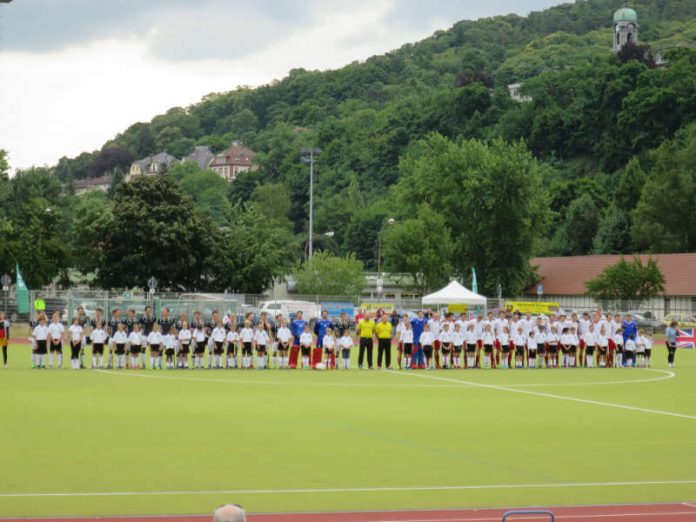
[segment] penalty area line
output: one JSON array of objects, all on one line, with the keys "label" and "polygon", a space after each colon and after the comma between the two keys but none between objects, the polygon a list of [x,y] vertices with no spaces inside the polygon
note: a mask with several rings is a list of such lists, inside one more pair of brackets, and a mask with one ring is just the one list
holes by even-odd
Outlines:
[{"label": "penalty area line", "polygon": [[582,488],[656,486],[689,485],[696,484],[696,480],[656,480],[652,481],[583,482],[541,483],[519,484],[497,484],[432,486],[362,487],[329,488],[258,489],[197,490],[145,491],[83,492],[40,492],[18,493],[0,493],[0,498],[38,498],[61,497],[109,497],[132,496],[161,496],[184,495],[262,495],[285,494],[315,494],[338,493],[380,493],[424,491],[448,491],[526,489],[553,488]]},{"label": "penalty area line", "polygon": [[458,383],[462,386],[468,386],[529,395],[547,398],[581,403],[612,408],[651,414],[687,419],[692,420],[696,420],[696,415],[692,415],[666,411],[607,402],[555,394],[551,393],[515,388],[503,385],[495,385],[428,375],[423,375],[411,372],[401,371],[392,373],[398,375],[445,382]]}]

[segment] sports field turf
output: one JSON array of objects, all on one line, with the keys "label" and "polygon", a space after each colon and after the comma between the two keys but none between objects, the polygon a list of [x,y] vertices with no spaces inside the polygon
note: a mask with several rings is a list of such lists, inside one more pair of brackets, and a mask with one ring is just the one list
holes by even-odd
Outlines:
[{"label": "sports field turf", "polygon": [[255,512],[392,509],[690,501],[696,500],[696,352],[684,350],[677,354],[678,368],[668,372],[664,347],[655,348],[654,370],[371,371],[113,371],[28,370],[29,349],[12,347],[10,369],[0,371],[0,516],[208,513],[222,502],[237,502]]}]

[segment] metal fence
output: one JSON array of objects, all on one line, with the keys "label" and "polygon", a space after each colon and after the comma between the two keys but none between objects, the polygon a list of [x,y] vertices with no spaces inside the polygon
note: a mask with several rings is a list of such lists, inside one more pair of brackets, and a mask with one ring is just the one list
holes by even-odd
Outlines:
[{"label": "metal fence", "polygon": [[[37,299],[43,300],[46,312],[59,311],[64,321],[71,321],[80,305],[89,317],[93,317],[96,308],[101,308],[107,318],[116,307],[125,312],[131,307],[140,315],[148,304],[152,306],[156,315],[160,315],[162,308],[168,307],[173,317],[184,311],[190,316],[196,311],[202,312],[204,318],[209,318],[214,310],[238,315],[251,310],[255,311],[274,302],[302,302],[314,304],[317,311],[326,308],[333,310],[352,308],[412,311],[421,308],[420,298],[393,296],[382,297],[366,296],[284,295],[282,300],[273,295],[251,294],[179,293],[161,293],[151,294],[134,290],[114,291],[83,289],[60,290],[44,289],[30,291],[31,311],[28,317],[18,315],[14,291],[2,292],[0,306],[12,321],[25,321],[35,317]],[[601,309],[606,311],[622,313],[630,312],[643,314],[649,319],[660,321],[667,316],[679,316],[679,320],[687,320],[696,316],[696,298],[688,297],[655,298],[638,305],[628,302],[600,303],[587,296],[527,296],[499,299],[489,299],[487,308],[475,309],[477,313],[486,310],[494,311],[518,309],[535,313],[579,313]],[[457,307],[456,311],[471,311],[464,307]]]}]

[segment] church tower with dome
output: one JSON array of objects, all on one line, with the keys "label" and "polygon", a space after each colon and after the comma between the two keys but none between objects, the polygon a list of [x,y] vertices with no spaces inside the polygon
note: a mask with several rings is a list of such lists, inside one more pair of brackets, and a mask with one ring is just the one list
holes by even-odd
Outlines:
[{"label": "church tower with dome", "polygon": [[614,52],[618,52],[622,50],[625,45],[629,43],[638,44],[639,27],[637,14],[635,10],[627,6],[627,0],[624,0],[622,7],[615,12],[614,17],[614,39],[613,48]]}]

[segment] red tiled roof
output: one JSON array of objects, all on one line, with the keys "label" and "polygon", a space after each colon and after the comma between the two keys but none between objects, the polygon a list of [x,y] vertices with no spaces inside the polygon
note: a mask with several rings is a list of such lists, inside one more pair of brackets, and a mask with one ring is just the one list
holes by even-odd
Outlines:
[{"label": "red tiled roof", "polygon": [[256,154],[254,151],[238,143],[233,143],[229,148],[215,156],[209,166],[246,166],[251,167],[253,158]]},{"label": "red tiled roof", "polygon": [[[542,278],[541,282],[544,286],[544,294],[549,295],[582,295],[586,294],[585,282],[594,278],[606,268],[617,263],[623,257],[619,255],[605,255],[597,256],[532,258],[529,265],[538,267],[537,271]],[[696,296],[696,253],[690,254],[664,254],[642,255],[638,256],[645,264],[649,258],[656,260],[666,280],[665,289],[665,296]],[[536,294],[536,287],[526,290],[530,294]],[[625,259],[630,262],[633,257],[626,254]]]}]

